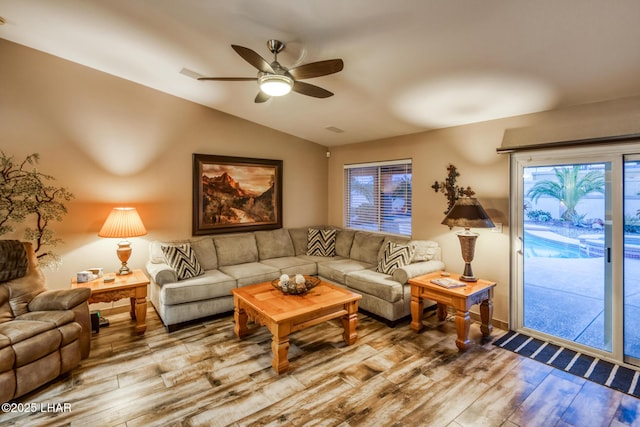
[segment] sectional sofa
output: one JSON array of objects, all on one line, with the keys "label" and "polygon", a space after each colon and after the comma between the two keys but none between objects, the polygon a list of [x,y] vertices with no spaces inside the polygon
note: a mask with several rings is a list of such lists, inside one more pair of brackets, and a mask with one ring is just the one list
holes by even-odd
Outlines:
[{"label": "sectional sofa", "polygon": [[426,240],[411,240],[400,236],[325,227],[305,227],[208,236],[168,242],[155,241],[150,243],[150,255],[146,268],[151,280],[150,299],[167,329],[171,332],[183,323],[233,310],[232,289],[239,287],[277,279],[283,274],[293,275],[297,274],[316,275],[323,280],[349,289],[363,296],[358,307],[379,317],[391,324],[410,314],[410,288],[408,279],[444,268],[438,243]]}]

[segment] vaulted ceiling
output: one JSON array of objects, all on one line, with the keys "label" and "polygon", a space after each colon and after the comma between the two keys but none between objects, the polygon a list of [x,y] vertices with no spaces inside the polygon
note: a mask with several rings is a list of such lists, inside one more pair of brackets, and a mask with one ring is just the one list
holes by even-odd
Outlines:
[{"label": "vaulted ceiling", "polygon": [[[1,38],[51,54],[327,146],[366,141],[427,130],[636,95],[640,95],[640,2],[635,0],[534,0],[405,0],[399,1],[341,0],[0,0]],[[257,71],[231,48],[232,44],[248,47],[269,61],[273,58],[266,45],[268,39],[281,39],[287,46],[277,59],[286,67],[333,58],[343,58],[344,70],[336,74],[305,80],[336,94],[323,100],[294,93],[259,104],[253,103],[258,90],[256,82],[225,82],[197,81],[196,76],[232,76],[255,77]]]}]

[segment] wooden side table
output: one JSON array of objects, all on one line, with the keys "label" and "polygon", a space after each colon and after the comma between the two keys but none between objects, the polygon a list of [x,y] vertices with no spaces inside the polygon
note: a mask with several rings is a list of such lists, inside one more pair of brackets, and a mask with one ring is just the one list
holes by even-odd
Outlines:
[{"label": "wooden side table", "polygon": [[[435,272],[408,280],[411,286],[411,314],[412,318],[411,327],[414,331],[418,332],[422,329],[423,299],[433,300],[438,303],[437,315],[440,322],[446,319],[448,305],[456,309],[455,322],[457,336],[456,345],[461,352],[465,351],[471,343],[469,339],[470,319],[469,310],[473,304],[480,304],[481,330],[484,337],[489,337],[493,328],[491,323],[493,312],[493,291],[497,283],[485,280],[479,280],[475,282],[464,282],[467,286],[448,289],[432,283],[431,280],[442,277],[440,272]],[[459,280],[459,275],[451,274],[450,279]]]},{"label": "wooden side table", "polygon": [[[91,296],[88,301],[90,303],[107,302],[111,302],[126,298],[130,298],[130,315],[132,320],[136,320],[136,333],[140,335],[144,334],[146,330],[147,290],[147,286],[150,282],[142,270],[136,268],[131,274],[125,275],[117,275],[114,273],[107,273],[103,277],[84,283],[78,283],[76,278],[71,279],[71,288],[83,287],[90,288],[92,292]],[[105,277],[113,277],[116,279],[111,282],[105,282]]]}]

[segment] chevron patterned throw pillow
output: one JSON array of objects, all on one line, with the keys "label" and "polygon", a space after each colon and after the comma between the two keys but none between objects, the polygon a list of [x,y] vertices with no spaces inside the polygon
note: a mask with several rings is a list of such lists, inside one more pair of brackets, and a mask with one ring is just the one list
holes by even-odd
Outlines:
[{"label": "chevron patterned throw pillow", "polygon": [[174,246],[162,246],[163,253],[167,262],[172,268],[176,270],[178,280],[184,280],[204,274],[204,271],[200,265],[190,244],[182,244]]},{"label": "chevron patterned throw pillow", "polygon": [[391,275],[395,269],[408,265],[411,261],[415,251],[414,246],[398,244],[390,241],[387,244],[381,258],[378,263],[376,270],[378,272]]},{"label": "chevron patterned throw pillow", "polygon": [[335,256],[335,252],[336,230],[334,229],[325,229],[327,230],[310,228],[308,231],[308,236],[307,255],[312,256],[324,256],[326,257]]}]

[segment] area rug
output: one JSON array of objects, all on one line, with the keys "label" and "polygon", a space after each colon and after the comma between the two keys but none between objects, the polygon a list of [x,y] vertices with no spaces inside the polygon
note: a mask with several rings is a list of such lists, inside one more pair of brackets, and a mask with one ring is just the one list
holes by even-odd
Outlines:
[{"label": "area rug", "polygon": [[548,365],[594,382],[628,394],[640,398],[640,371],[606,361],[538,339],[514,331],[510,331],[501,337],[495,340],[493,344],[497,346]]}]

